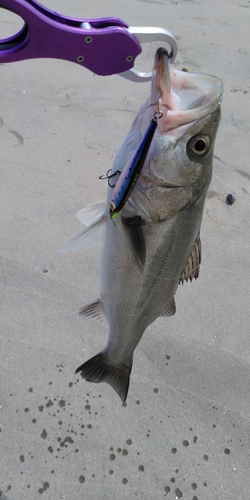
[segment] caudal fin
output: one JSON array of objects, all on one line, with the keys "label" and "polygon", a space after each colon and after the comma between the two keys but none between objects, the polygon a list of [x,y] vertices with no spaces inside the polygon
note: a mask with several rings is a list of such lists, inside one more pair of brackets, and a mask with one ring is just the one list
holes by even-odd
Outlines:
[{"label": "caudal fin", "polygon": [[96,383],[105,382],[109,384],[118,394],[123,402],[127,401],[126,400],[129,386],[130,374],[132,366],[132,361],[129,366],[124,364],[116,365],[112,363],[106,354],[100,352],[95,356],[90,359],[77,368],[76,373],[80,373],[82,377],[88,381]]}]

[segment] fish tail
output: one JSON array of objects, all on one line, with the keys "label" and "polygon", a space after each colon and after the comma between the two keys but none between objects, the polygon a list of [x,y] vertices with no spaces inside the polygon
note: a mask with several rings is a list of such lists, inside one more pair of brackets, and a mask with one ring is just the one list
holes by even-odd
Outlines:
[{"label": "fish tail", "polygon": [[132,361],[129,365],[121,364],[117,365],[109,358],[107,354],[100,352],[89,360],[78,367],[75,373],[80,373],[82,377],[88,381],[96,383],[105,382],[109,384],[118,394],[123,402],[127,401],[126,400],[129,387],[130,375],[132,367]]}]

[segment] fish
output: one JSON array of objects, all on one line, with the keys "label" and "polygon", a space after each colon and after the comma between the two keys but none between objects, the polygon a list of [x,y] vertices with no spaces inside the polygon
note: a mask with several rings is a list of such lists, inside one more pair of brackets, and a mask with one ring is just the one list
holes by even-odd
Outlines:
[{"label": "fish", "polygon": [[[107,344],[101,351],[79,366],[76,370],[85,380],[96,383],[105,382],[113,388],[124,403],[127,397],[133,361],[133,354],[145,331],[158,317],[175,315],[176,310],[175,295],[179,285],[198,278],[201,264],[201,247],[200,232],[205,200],[212,175],[213,154],[216,135],[220,120],[223,85],[220,79],[214,76],[177,70],[170,62],[168,52],[162,47],[156,51],[150,94],[145,103],[141,105],[129,132],[116,154],[111,172],[112,184],[108,186],[106,200],[98,202],[79,211],[77,215],[86,228],[59,252],[77,250],[93,243],[102,242],[100,254],[100,295],[98,299],[82,308],[80,315],[110,328]],[[113,221],[110,215],[110,204],[115,186],[123,170],[145,135],[154,114],[160,110],[161,114],[140,174],[127,201]]]}]

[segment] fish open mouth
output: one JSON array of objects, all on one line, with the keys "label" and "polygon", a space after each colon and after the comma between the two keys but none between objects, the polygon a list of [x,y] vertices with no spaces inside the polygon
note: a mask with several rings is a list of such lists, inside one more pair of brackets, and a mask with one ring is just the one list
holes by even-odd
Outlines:
[{"label": "fish open mouth", "polygon": [[169,132],[173,135],[179,137],[197,120],[213,112],[220,104],[222,99],[223,85],[220,79],[215,76],[176,70],[170,62],[169,55],[165,48],[159,48],[156,53],[153,74],[151,90],[150,105],[154,104],[154,110],[161,109],[163,115],[159,122],[159,126],[163,134]]}]

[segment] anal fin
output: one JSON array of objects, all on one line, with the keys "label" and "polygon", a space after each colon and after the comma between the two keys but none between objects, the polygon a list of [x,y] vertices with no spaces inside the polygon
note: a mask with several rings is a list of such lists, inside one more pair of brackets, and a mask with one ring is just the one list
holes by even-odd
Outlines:
[{"label": "anal fin", "polygon": [[171,316],[175,314],[176,310],[176,306],[174,296],[169,302],[164,310],[159,316],[160,317],[167,316]]},{"label": "anal fin", "polygon": [[192,248],[189,256],[186,263],[180,278],[179,283],[184,283],[184,281],[188,282],[188,280],[192,281],[193,279],[197,279],[199,275],[200,266],[201,260],[201,242],[199,234],[198,235]]},{"label": "anal fin", "polygon": [[91,320],[103,326],[107,326],[107,320],[101,303],[99,299],[98,300],[81,308],[79,312],[80,315],[85,317],[86,319]]}]

